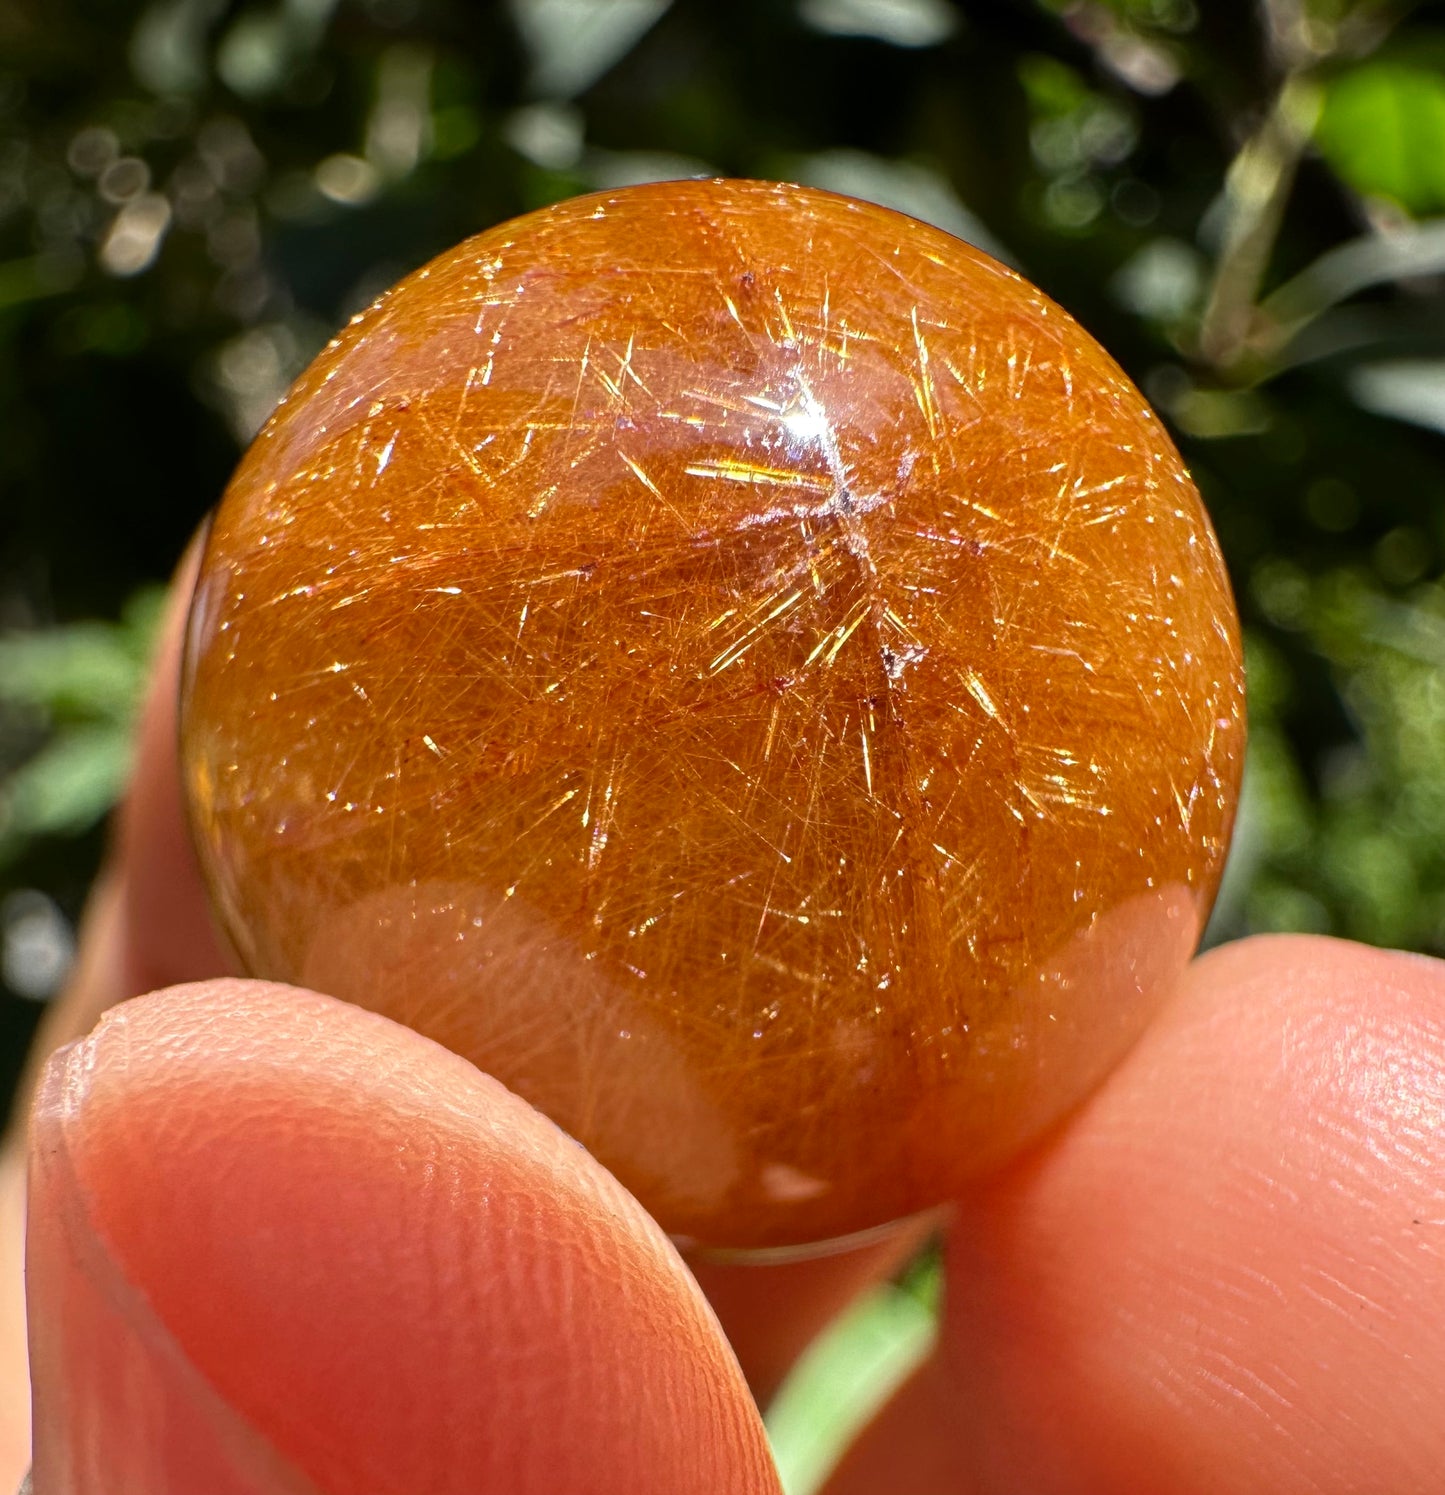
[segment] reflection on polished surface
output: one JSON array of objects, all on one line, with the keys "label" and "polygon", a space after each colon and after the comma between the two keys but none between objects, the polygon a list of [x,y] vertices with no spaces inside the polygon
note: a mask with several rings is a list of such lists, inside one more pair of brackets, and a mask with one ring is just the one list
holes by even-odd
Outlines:
[{"label": "reflection on polished surface", "polygon": [[1023,1144],[1084,1095],[1139,1031],[1192,950],[1218,883],[1238,786],[1244,736],[1237,622],[1215,540],[1175,451],[1139,395],[1086,333],[1024,281],[950,237],[883,209],[793,187],[688,181],[577,199],[482,235],[408,279],[355,321],[313,366],[250,450],[218,514],[193,611],[183,717],[184,770],[194,825],[220,918],[252,971],[332,991],[411,1023],[491,1071],[590,1146],[674,1233],[718,1247],[770,1247],[835,1238],[932,1205]]}]

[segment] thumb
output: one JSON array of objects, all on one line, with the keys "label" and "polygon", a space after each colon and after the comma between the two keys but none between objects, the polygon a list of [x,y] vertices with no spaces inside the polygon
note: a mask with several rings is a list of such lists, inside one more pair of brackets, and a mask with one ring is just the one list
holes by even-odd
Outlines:
[{"label": "thumb", "polygon": [[115,1008],[90,1037],[56,1055],[41,1080],[32,1131],[28,1274],[35,1413],[34,1491],[72,1495],[481,1495],[485,1492],[777,1492],[760,1420],[707,1305],[665,1237],[617,1183],[550,1123],[466,1062],[387,1020],[313,994],[255,982],[214,981],[148,996]]}]

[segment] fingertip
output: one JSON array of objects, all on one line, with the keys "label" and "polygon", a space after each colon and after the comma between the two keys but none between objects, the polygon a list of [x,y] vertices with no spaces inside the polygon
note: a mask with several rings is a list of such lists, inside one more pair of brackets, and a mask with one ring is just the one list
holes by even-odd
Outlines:
[{"label": "fingertip", "polygon": [[1430,1306],[1445,1299],[1445,964],[1332,941],[1286,938],[1243,942],[1198,960],[1174,1003],[1107,1085],[1053,1144],[964,1206],[949,1258],[949,1338],[957,1353],[956,1437],[969,1446],[984,1489],[1211,1492],[1389,1490],[1394,1495],[1435,1490],[1445,1450],[1445,1319]]},{"label": "fingertip", "polygon": [[[183,1361],[280,1463],[329,1495],[467,1491],[775,1491],[761,1423],[706,1303],[657,1227],[593,1160],[531,1109],[461,1060],[403,1028],[326,998],[262,984],[222,980],[126,1003],[52,1065],[36,1115],[37,1220],[31,1242],[42,1257],[31,1309],[44,1327],[80,1271],[70,1234],[84,1225],[116,1268],[106,1303],[124,1288],[140,1295]],[[64,1457],[81,1414],[105,1413],[92,1439],[166,1439],[126,1424],[90,1378],[79,1409],[66,1389],[82,1351],[74,1337],[36,1355],[37,1475]],[[148,1485],[145,1495],[201,1486]]]},{"label": "fingertip", "polygon": [[216,1393],[158,1317],[143,1287],[124,1272],[91,1214],[89,1195],[72,1155],[73,1122],[90,1086],[88,1044],[76,1043],[56,1054],[41,1073],[31,1114],[25,1273],[32,1389],[31,1486],[35,1491],[87,1495],[161,1495],[204,1490],[210,1495],[318,1495],[317,1491]]}]

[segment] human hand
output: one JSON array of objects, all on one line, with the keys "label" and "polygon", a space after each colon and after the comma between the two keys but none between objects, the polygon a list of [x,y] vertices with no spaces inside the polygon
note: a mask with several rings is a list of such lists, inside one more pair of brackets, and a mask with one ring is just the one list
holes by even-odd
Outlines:
[{"label": "human hand", "polygon": [[[209,983],[132,1002],[44,1071],[33,1127],[30,1286],[36,1395],[36,1493],[512,1490],[773,1490],[759,1420],[732,1355],[685,1267],[628,1195],[546,1121],[462,1061],[386,1021],[305,992],[211,980],[225,965],[210,939],[174,787],[173,627],[111,873],[90,914],[75,983],[42,1042],[64,1042],[132,993],[203,978]],[[1376,1491],[1392,1495],[1438,1490],[1445,1440],[1445,966],[1319,939],[1246,941],[1198,960],[1160,1019],[1102,1090],[1044,1145],[957,1205],[948,1238],[948,1301],[938,1350],[846,1458],[828,1492]],[[763,1395],[828,1310],[899,1260],[903,1236],[862,1253],[781,1267],[695,1266],[751,1382]],[[16,1311],[0,1317],[7,1481],[23,1467],[24,1364]],[[1,1262],[18,1296],[19,1166],[11,1156]]]}]

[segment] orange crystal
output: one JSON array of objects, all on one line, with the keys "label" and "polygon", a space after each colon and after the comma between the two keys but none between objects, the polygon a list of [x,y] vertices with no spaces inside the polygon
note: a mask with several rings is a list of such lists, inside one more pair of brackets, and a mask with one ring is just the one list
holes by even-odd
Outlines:
[{"label": "orange crystal", "polygon": [[1086,332],[1024,280],[944,233],[873,205],[773,183],[685,181],[576,199],[491,230],[416,272],[354,321],[305,374],[245,457],[216,517],[192,614],[183,706],[183,777],[218,916],[250,971],[340,995],[418,1028],[499,1077],[592,1149],[674,1234],[712,1247],[771,1248],[841,1237],[944,1201],[1077,1104],[1136,1037],[1192,952],[1218,885],[1237,793],[1244,735],[1237,621],[1215,538],[1175,449],[1138,393]]}]

